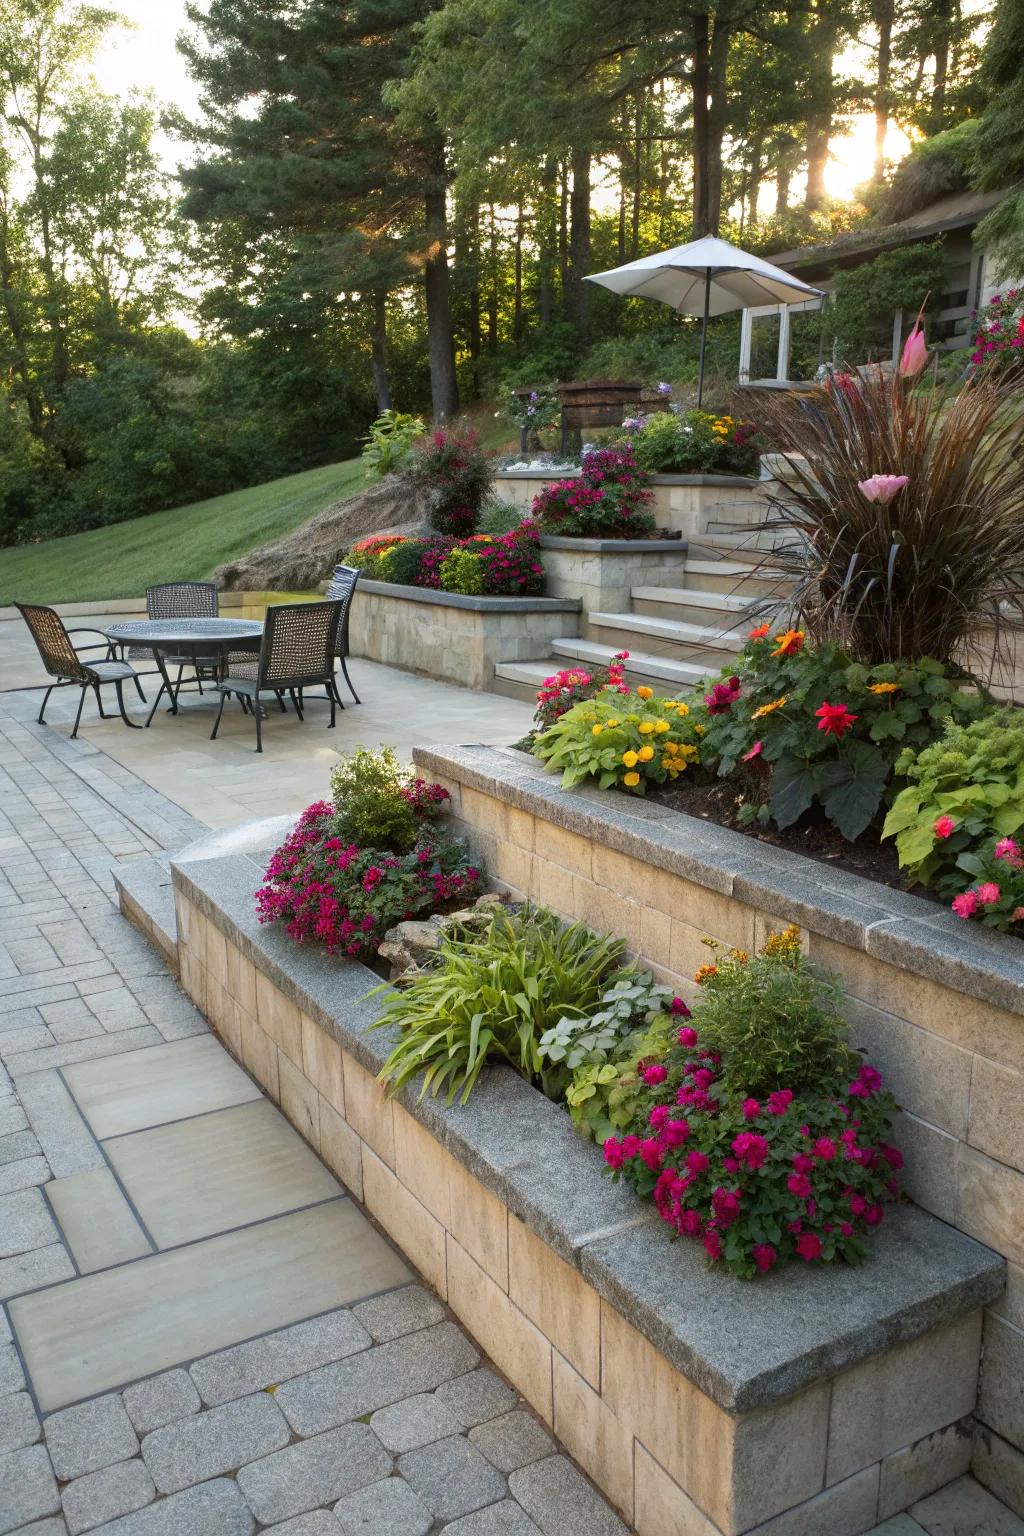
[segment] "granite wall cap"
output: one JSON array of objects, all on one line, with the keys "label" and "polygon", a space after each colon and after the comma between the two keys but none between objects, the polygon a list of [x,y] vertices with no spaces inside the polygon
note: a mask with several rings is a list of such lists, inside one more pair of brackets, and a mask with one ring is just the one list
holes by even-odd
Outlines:
[{"label": "granite wall cap", "polygon": [[686,552],[687,542],[681,535],[659,530],[659,536],[654,538],[609,539],[543,535],[539,539],[542,550],[594,553],[604,555],[667,553],[678,555]]},{"label": "granite wall cap", "polygon": [[356,592],[430,605],[456,608],[486,614],[504,614],[522,612],[580,612],[581,599],[565,598],[498,596],[473,596],[395,583],[371,580],[362,580]]}]

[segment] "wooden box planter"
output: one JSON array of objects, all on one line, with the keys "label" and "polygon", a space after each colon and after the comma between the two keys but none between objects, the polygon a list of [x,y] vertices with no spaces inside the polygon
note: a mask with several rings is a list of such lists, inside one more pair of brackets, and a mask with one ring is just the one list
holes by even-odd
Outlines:
[{"label": "wooden box planter", "polygon": [[625,794],[587,789],[565,791],[534,759],[504,748],[416,749],[419,770],[446,783],[456,799],[457,814],[489,871],[505,888],[625,937],[633,953],[688,997],[695,993],[691,975],[707,957],[703,935],[752,951],[786,922],[799,924],[810,956],[841,977],[854,1041],[877,1064],[902,1107],[895,1134],[907,1160],[903,1186],[917,1205],[1007,1258],[1010,1278],[1007,1294],[987,1310],[972,1469],[996,1494],[1024,1515],[1024,1148],[1024,952],[1019,942],[967,924],[935,904]]},{"label": "wooden box planter", "polygon": [[[721,524],[736,528],[747,528],[762,520],[766,514],[763,482],[745,476],[692,474],[666,474],[651,476],[652,508],[659,528],[685,537],[700,535]],[[496,475],[493,492],[497,498],[523,508],[524,516],[529,512],[534,499],[547,484],[577,475],[579,470],[556,472],[532,469],[508,469]]]},{"label": "wooden box planter", "polygon": [[[694,1245],[670,1243],[647,1207],[603,1177],[600,1152],[577,1136],[564,1112],[507,1069],[488,1070],[466,1107],[416,1097],[415,1083],[388,1100],[375,1078],[392,1038],[373,1028],[382,1003],[368,994],[378,978],[359,964],[333,961],[256,922],[253,894],[275,826],[209,839],[180,854],[172,864],[181,983],[238,1058],[424,1276],[641,1536],[791,1536],[797,1532],[855,1536],[965,1470],[971,1454],[982,1308],[1003,1290],[1004,1263],[986,1249],[911,1206],[891,1214],[863,1270],[790,1268],[754,1285],[711,1271]],[[470,762],[445,763],[469,825],[491,805],[491,830],[480,835],[519,851],[533,813],[470,786]],[[544,859],[561,857],[565,829],[550,821]]]},{"label": "wooden box planter", "polygon": [[482,691],[493,686],[495,662],[546,658],[550,653],[551,639],[578,634],[580,604],[578,599],[563,597],[473,597],[384,582],[362,581],[357,588],[351,611],[350,644],[352,654]]}]

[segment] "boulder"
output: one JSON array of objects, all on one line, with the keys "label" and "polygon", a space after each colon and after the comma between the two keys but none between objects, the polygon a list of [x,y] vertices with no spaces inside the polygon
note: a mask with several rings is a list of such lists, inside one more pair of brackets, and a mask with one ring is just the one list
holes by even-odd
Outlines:
[{"label": "boulder", "polygon": [[422,494],[396,474],[332,505],[285,536],[220,567],[213,573],[220,589],[234,591],[309,591],[328,579],[344,553],[359,539],[377,533],[411,534],[421,532],[426,520],[426,505]]}]

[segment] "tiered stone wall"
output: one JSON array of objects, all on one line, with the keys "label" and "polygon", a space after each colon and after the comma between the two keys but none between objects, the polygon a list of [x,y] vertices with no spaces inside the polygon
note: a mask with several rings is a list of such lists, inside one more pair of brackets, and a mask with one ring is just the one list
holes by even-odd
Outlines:
[{"label": "tiered stone wall", "polygon": [[1024,962],[1017,942],[968,926],[933,903],[617,793],[563,792],[532,758],[493,748],[418,749],[417,766],[450,787],[458,816],[491,874],[505,889],[622,936],[647,966],[692,996],[694,969],[709,958],[704,936],[751,951],[784,922],[799,923],[810,957],[842,978],[853,1040],[880,1067],[902,1108],[896,1137],[906,1156],[905,1188],[916,1203],[1005,1256],[1009,1265],[1009,1288],[986,1312],[974,1471],[996,1494],[1024,1515]]},{"label": "tiered stone wall", "polygon": [[[684,537],[705,532],[709,522],[719,520],[743,525],[755,523],[766,515],[762,483],[749,477],[730,475],[666,474],[651,476],[652,506],[659,527],[681,533]],[[557,472],[530,470],[508,470],[497,475],[494,484],[494,496],[529,511],[535,498],[546,485],[563,478],[574,478],[580,471]]]}]

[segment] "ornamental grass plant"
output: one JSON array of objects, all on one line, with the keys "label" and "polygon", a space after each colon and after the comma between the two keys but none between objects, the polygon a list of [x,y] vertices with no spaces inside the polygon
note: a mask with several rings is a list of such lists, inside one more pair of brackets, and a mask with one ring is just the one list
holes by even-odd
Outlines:
[{"label": "ornamental grass plant", "polygon": [[871,369],[865,378],[839,377],[809,399],[795,403],[767,394],[759,404],[758,428],[788,459],[791,482],[774,497],[769,525],[792,535],[784,547],[771,549],[770,564],[797,577],[796,605],[801,622],[815,640],[832,639],[854,660],[870,665],[932,657],[948,665],[969,658],[982,626],[1000,628],[1008,606],[1020,614],[1024,577],[1024,416],[1019,385],[1012,376],[985,369],[960,386],[910,377],[924,362],[923,341],[901,370],[888,376]]}]

